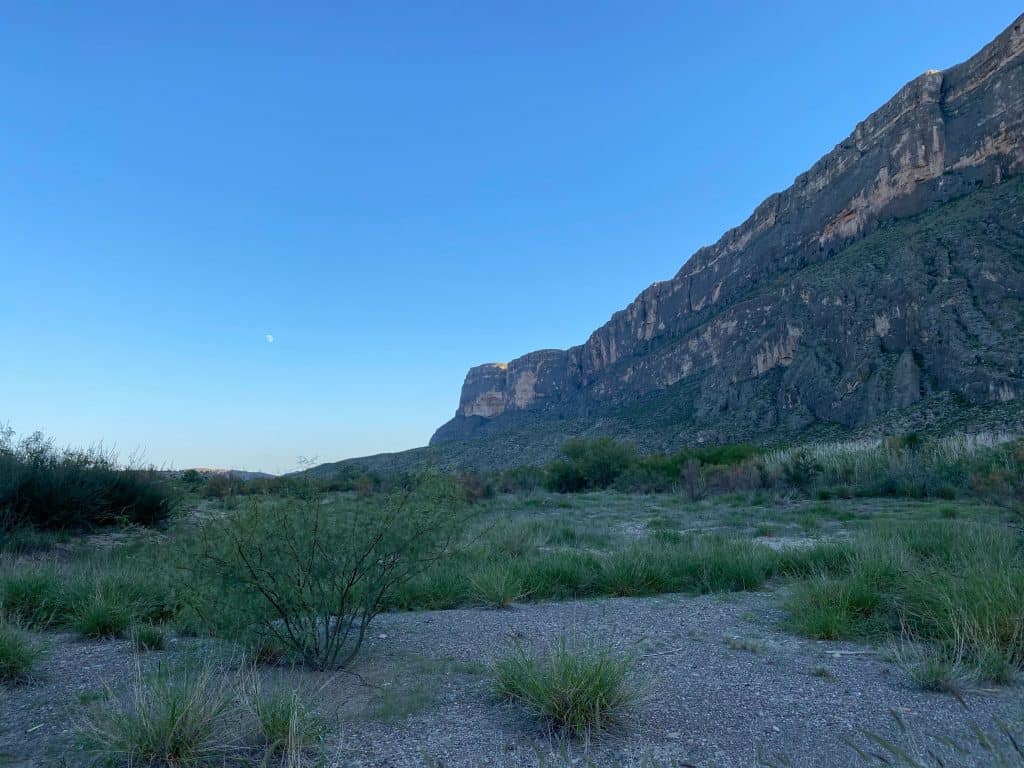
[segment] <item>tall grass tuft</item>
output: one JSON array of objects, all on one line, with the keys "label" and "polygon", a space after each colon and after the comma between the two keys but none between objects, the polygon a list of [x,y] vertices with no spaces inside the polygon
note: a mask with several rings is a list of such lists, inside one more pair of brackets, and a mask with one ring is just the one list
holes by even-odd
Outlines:
[{"label": "tall grass tuft", "polygon": [[569,736],[588,738],[619,720],[625,709],[636,699],[636,690],[632,679],[634,658],[611,649],[585,645],[570,645],[563,637],[545,653],[531,653],[521,647],[494,663],[495,687],[500,696],[521,706],[548,725]]},{"label": "tall grass tuft", "polygon": [[958,672],[969,668],[977,678],[1006,683],[1024,667],[1024,547],[1001,526],[948,520],[878,525],[864,532],[853,542],[843,570],[796,583],[788,602],[789,622],[798,632],[820,639],[838,639],[890,633],[895,636],[908,636],[931,647],[930,668],[921,674],[936,678],[942,667]]},{"label": "tall grass tuft", "polygon": [[241,748],[238,736],[239,724],[231,712],[232,697],[229,686],[208,666],[174,672],[162,664],[153,675],[144,675],[137,662],[128,696],[119,699],[112,691],[108,700],[88,717],[81,734],[84,750],[100,762],[129,765],[198,767],[221,765]]},{"label": "tall grass tuft", "polygon": [[306,754],[319,743],[327,731],[326,723],[298,690],[279,689],[268,692],[264,690],[258,673],[252,672],[243,699],[255,723],[257,740],[268,758],[277,758],[285,768],[298,768],[303,765]]},{"label": "tall grass tuft", "polygon": [[0,614],[0,681],[19,681],[29,676],[35,664],[42,655],[42,648],[31,640],[21,626]]}]

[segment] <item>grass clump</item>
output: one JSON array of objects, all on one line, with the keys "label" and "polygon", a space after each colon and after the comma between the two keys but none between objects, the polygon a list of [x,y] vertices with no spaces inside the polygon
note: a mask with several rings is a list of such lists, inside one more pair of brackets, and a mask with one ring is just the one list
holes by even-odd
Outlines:
[{"label": "grass clump", "polygon": [[275,690],[265,693],[258,675],[254,674],[251,678],[250,686],[245,697],[246,703],[254,721],[257,741],[268,757],[278,758],[284,766],[299,766],[303,764],[304,755],[318,744],[327,731],[326,723],[298,690]]},{"label": "grass clump", "polygon": [[789,626],[798,633],[812,638],[824,640],[838,640],[848,638],[854,635],[856,630],[856,623],[847,584],[844,580],[825,577],[816,577],[800,583],[795,588],[787,603],[789,615]]},{"label": "grass clump", "polygon": [[962,688],[964,683],[968,676],[964,670],[955,662],[938,653],[926,653],[905,667],[912,680],[924,690],[933,692],[958,693]]},{"label": "grass clump", "polygon": [[137,664],[128,696],[120,698],[111,693],[103,706],[94,711],[88,719],[81,734],[84,749],[99,762],[148,766],[187,766],[192,767],[222,765],[228,756],[238,749],[237,724],[231,714],[232,697],[228,688],[209,667],[188,668],[174,673],[162,664],[153,675],[145,675]]},{"label": "grass clump", "polygon": [[477,601],[483,605],[500,609],[509,607],[512,603],[522,598],[525,593],[522,580],[516,568],[512,565],[501,563],[496,563],[470,576],[470,581],[473,595]]},{"label": "grass clump", "polygon": [[20,565],[0,570],[0,603],[6,612],[24,625],[33,629],[44,629],[54,624],[62,623],[67,617],[69,606],[64,590],[64,580],[57,567],[49,565]]},{"label": "grass clump", "polygon": [[33,642],[25,631],[17,623],[0,615],[0,681],[18,681],[27,677],[42,654],[42,648]]},{"label": "grass clump", "polygon": [[572,737],[589,737],[616,722],[637,696],[632,679],[634,658],[607,648],[571,645],[563,638],[544,653],[532,653],[521,647],[494,663],[495,687],[501,697],[520,705],[551,727]]},{"label": "grass clump", "polygon": [[132,624],[132,616],[128,607],[114,596],[97,589],[75,608],[70,624],[71,628],[88,638],[94,639],[119,637],[124,634]]},{"label": "grass clump", "polygon": [[[789,623],[799,634],[830,640],[889,634],[896,637],[907,635],[930,647],[941,664],[957,670],[970,669],[979,678],[995,682],[1007,682],[1024,667],[1024,552],[1020,542],[1001,526],[948,520],[876,525],[852,543],[843,560],[833,560],[834,569],[796,584],[788,601]],[[921,671],[921,676],[941,679],[942,666],[936,663]]]},{"label": "grass clump", "polygon": [[161,627],[150,624],[137,624],[130,627],[129,636],[133,649],[137,652],[156,651],[161,650],[165,647],[166,639],[165,632]]}]

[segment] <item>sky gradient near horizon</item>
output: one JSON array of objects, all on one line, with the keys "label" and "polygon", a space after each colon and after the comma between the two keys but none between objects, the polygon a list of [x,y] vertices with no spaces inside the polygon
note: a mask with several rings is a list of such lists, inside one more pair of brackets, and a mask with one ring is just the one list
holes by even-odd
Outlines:
[{"label": "sky gradient near horizon", "polygon": [[906,82],[929,68],[945,68],[966,59],[1005,28],[1022,9],[1014,2],[792,3],[572,2],[184,2],[11,3],[0,9],[0,324],[0,420],[23,434],[40,428],[65,445],[105,444],[168,467],[210,466],[281,472],[296,468],[300,455],[326,461],[420,446],[454,413],[464,373],[472,364],[506,360],[535,349],[576,345],[648,284],[672,276],[693,252],[744,220],[761,200],[788,185]]}]

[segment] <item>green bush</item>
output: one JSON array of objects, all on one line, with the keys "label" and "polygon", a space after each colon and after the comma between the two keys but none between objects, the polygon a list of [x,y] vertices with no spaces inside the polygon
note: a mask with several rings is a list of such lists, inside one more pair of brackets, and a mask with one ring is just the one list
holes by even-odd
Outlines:
[{"label": "green bush", "polygon": [[590,439],[575,439],[567,441],[562,447],[564,458],[551,463],[546,467],[545,486],[549,490],[562,493],[607,488],[636,461],[636,449],[631,445],[617,442],[611,438],[601,437]]},{"label": "green bush", "polygon": [[544,486],[545,474],[542,468],[530,464],[511,468],[502,473],[498,483],[499,490],[505,493],[529,493],[540,489]]},{"label": "green bush", "polygon": [[822,467],[810,451],[806,450],[797,450],[792,453],[782,466],[783,477],[788,484],[804,491],[808,490],[822,472]]},{"label": "green bush", "polygon": [[548,464],[545,469],[544,487],[550,491],[558,493],[573,493],[585,490],[587,486],[586,480],[581,470],[573,463],[566,459],[559,459]]},{"label": "green bush", "polygon": [[1000,526],[944,520],[878,524],[859,536],[844,554],[825,555],[825,549],[812,561],[787,563],[794,573],[813,565],[832,574],[796,584],[787,605],[790,625],[800,633],[820,639],[838,639],[882,634],[906,635],[929,646],[932,660],[958,670],[970,668],[978,677],[1004,683],[1024,667],[1024,632],[1020,617],[1024,615],[1024,553],[1020,540],[1008,535]]},{"label": "green bush", "polygon": [[672,491],[678,484],[678,478],[666,473],[660,468],[642,460],[642,461],[627,468],[618,476],[612,485],[614,490],[626,493],[660,493]]},{"label": "green bush", "polygon": [[447,555],[459,531],[464,500],[460,485],[440,477],[426,477],[414,488],[333,510],[316,498],[284,502],[253,500],[242,508],[207,521],[186,561],[192,573],[181,585],[188,593],[187,599],[215,632],[256,642],[271,641],[288,649],[298,660],[320,669],[347,665],[356,657],[370,621],[402,595],[402,589]]},{"label": "green bush", "polygon": [[545,653],[533,654],[521,647],[494,663],[495,689],[502,698],[517,703],[546,723],[572,736],[589,736],[614,723],[635,699],[636,692],[631,679],[634,663],[633,657],[609,649],[590,646],[570,646],[564,638]]},{"label": "green bush", "polygon": [[155,525],[166,520],[178,501],[170,483],[151,470],[126,469],[118,466],[114,457],[96,450],[86,451],[59,450],[42,433],[36,433],[15,444],[10,430],[0,430],[0,520],[6,530],[22,526],[53,530],[74,530],[124,524]]}]

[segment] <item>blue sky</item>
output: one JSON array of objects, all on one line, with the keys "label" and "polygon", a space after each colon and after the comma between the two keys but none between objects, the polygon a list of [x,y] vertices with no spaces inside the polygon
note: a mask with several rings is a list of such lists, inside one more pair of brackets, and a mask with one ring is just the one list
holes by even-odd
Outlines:
[{"label": "blue sky", "polygon": [[651,282],[674,274],[693,251],[742,221],[765,196],[783,188],[914,75],[960,62],[1001,31],[1021,10],[1012,2],[660,2],[297,2],[7,3],[0,10],[0,417],[20,432],[42,428],[64,444],[102,443],[176,468],[198,465],[288,471],[302,455],[328,460],[419,446],[454,412],[465,369],[539,348],[574,346]]}]

